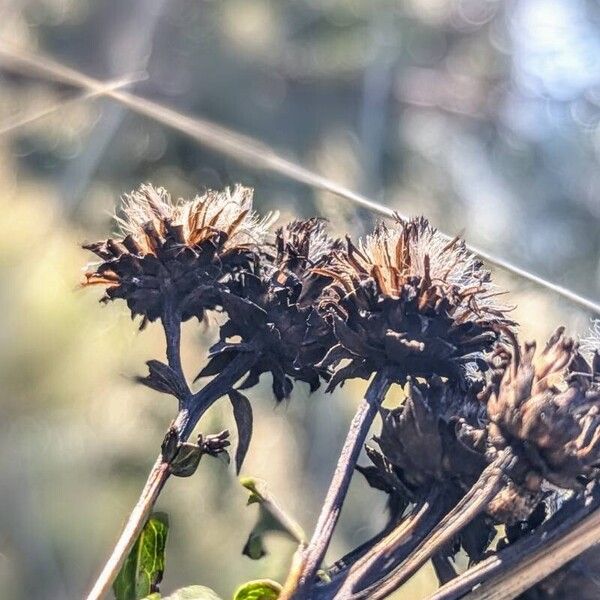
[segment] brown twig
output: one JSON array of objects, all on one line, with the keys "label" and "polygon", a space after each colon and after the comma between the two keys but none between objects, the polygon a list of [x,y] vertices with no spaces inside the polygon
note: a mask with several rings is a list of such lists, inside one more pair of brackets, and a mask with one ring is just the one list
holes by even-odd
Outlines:
[{"label": "brown twig", "polygon": [[354,590],[373,572],[385,569],[385,563],[396,555],[401,548],[402,557],[406,557],[422,540],[443,514],[447,503],[441,490],[436,489],[430,493],[428,498],[416,506],[414,510],[387,535],[377,543],[361,558],[354,563],[350,568],[342,585],[334,596],[334,600],[340,600],[352,597]]},{"label": "brown twig", "polygon": [[596,507],[591,513],[581,519],[577,524],[573,525],[571,520],[568,528],[563,524],[559,524],[561,535],[553,535],[551,529],[548,536],[541,536],[535,539],[537,547],[528,552],[516,555],[509,568],[503,568],[502,559],[494,577],[488,579],[477,588],[464,596],[464,600],[512,600],[584,552],[600,542],[600,507]]},{"label": "brown twig", "polygon": [[600,506],[600,490],[593,489],[590,496],[582,496],[569,500],[547,521],[532,533],[519,539],[508,546],[470,568],[452,581],[444,585],[434,594],[430,596],[427,600],[455,600],[461,598],[476,586],[483,582],[499,576],[513,568],[527,556],[535,552],[541,547],[559,538],[567,533],[583,518]]},{"label": "brown twig", "polygon": [[499,454],[495,461],[485,469],[476,483],[459,502],[431,531],[427,537],[405,561],[388,576],[365,589],[351,596],[352,600],[366,599],[373,600],[381,600],[394,591],[410,577],[436,553],[452,540],[458,533],[476,517],[484,511],[490,501],[498,492],[504,484],[504,476],[510,472],[514,465],[515,459],[508,448]]},{"label": "brown twig", "polygon": [[107,91],[117,90],[147,78],[145,73],[143,74],[135,74],[106,83],[104,88],[101,88],[94,91],[87,91],[81,94],[71,98],[64,99],[40,109],[24,115],[18,115],[16,119],[0,124],[0,137],[12,132],[20,128],[31,124],[39,120],[56,112],[63,110],[67,107],[104,96]]},{"label": "brown twig", "polygon": [[317,572],[326,552],[339,517],[358,458],[373,421],[391,383],[385,368],[375,375],[352,421],[345,441],[313,535],[299,562],[291,572],[279,600],[291,598],[301,598],[309,594]]}]

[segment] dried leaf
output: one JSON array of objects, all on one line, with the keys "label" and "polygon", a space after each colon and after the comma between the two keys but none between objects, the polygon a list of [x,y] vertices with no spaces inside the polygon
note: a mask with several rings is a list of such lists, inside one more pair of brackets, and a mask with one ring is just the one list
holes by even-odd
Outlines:
[{"label": "dried leaf", "polygon": [[233,407],[233,411],[238,433],[238,444],[235,457],[236,473],[239,474],[245,457],[249,447],[253,430],[253,414],[251,405],[247,397],[237,390],[233,389],[229,393],[229,397]]},{"label": "dried leaf", "polygon": [[198,467],[202,454],[202,450],[200,446],[192,443],[187,442],[180,445],[177,453],[174,459],[171,463],[171,471],[173,475],[180,477],[188,477],[194,474]]},{"label": "dried leaf", "polygon": [[184,399],[188,393],[181,381],[179,376],[172,370],[170,366],[157,360],[151,360],[146,363],[150,373],[144,377],[139,376],[135,379],[140,383],[158,392],[170,394],[179,399]]}]

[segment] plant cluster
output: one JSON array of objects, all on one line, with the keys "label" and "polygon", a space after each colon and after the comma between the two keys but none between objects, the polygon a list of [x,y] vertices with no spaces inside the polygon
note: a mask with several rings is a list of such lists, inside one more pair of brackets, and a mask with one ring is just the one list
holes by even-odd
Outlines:
[{"label": "plant cluster", "polygon": [[[270,598],[383,599],[410,578],[425,562],[432,560],[441,586],[436,598],[475,597],[485,585],[499,587],[529,554],[542,555],[548,544],[557,544],[550,574],[588,548],[561,545],[561,528],[567,520],[576,528],[593,515],[599,500],[596,488],[600,463],[600,356],[596,343],[588,342],[584,351],[559,328],[540,353],[532,343],[519,344],[516,326],[483,264],[460,239],[448,240],[422,217],[380,224],[361,241],[335,239],[327,234],[324,220],[296,220],[272,231],[275,215],[259,218],[252,210],[252,191],[240,186],[220,192],[210,191],[190,201],[172,201],[166,191],[145,185],[125,198],[119,236],[85,246],[101,259],[86,270],[85,285],[102,285],[105,301],[124,299],[133,317],[141,317],[141,327],[159,319],[165,331],[167,361],[150,360],[142,384],[177,397],[179,407],[139,501],[89,598],[105,595],[134,544],[139,544],[154,505],[168,477],[193,475],[203,455],[223,455],[229,443],[227,432],[200,436],[196,444],[187,441],[206,409],[223,396],[230,398],[238,428],[237,469],[241,467],[252,436],[252,408],[243,391],[257,384],[262,374],[271,374],[273,394],[277,402],[291,396],[295,382],[306,382],[314,392],[323,381],[331,391],[353,377],[371,381],[354,417],[316,527],[310,541],[262,485],[246,483],[262,514],[243,551],[256,559],[264,554],[262,535],[274,528],[286,532],[299,545],[284,585],[249,586]],[[363,474],[370,485],[389,494],[389,520],[382,532],[332,565],[322,563],[355,468]],[[181,323],[194,317],[202,321],[211,310],[221,315],[219,337],[197,379],[212,378],[195,392],[183,373],[179,352]],[[530,568],[519,591],[543,596],[553,579],[531,574]],[[356,464],[377,414],[382,424],[366,450],[370,466]],[[460,550],[467,553],[472,567],[459,574],[453,560]],[[381,406],[393,383],[402,388],[392,408]],[[554,574],[564,584],[571,572],[566,568]],[[494,541],[502,525],[506,535],[497,545]],[[160,572],[149,590],[156,595]],[[124,587],[122,570],[115,591]]]}]

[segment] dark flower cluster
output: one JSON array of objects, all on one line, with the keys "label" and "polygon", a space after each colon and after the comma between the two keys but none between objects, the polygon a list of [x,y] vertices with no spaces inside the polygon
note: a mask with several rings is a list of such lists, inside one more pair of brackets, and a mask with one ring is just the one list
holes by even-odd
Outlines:
[{"label": "dark flower cluster", "polygon": [[[278,401],[289,396],[295,380],[307,382],[312,391],[319,387],[320,377],[327,379],[329,375],[326,369],[318,365],[332,343],[331,330],[309,303],[299,303],[300,296],[318,296],[326,282],[314,276],[310,270],[319,268],[329,260],[332,252],[339,247],[339,242],[327,236],[324,230],[325,224],[322,220],[311,219],[304,221],[294,221],[277,231],[272,255],[267,254],[249,270],[234,278],[221,293],[220,301],[229,318],[221,327],[219,342],[212,348],[209,362],[199,376],[215,375],[241,353],[250,352],[256,354],[257,358],[241,388],[254,387],[262,373],[271,372],[273,380],[273,391]],[[240,341],[230,342],[236,336]]]},{"label": "dark flower cluster", "polygon": [[[518,344],[515,324],[509,319],[488,271],[460,239],[449,240],[421,217],[377,225],[372,234],[356,243],[331,238],[322,219],[295,220],[271,233],[272,215],[261,219],[252,212],[252,191],[240,186],[220,192],[210,191],[190,201],[172,202],[165,190],[145,185],[125,198],[119,236],[84,246],[101,259],[86,271],[84,285],[104,285],[103,301],[125,299],[132,316],[142,316],[142,324],[161,319],[166,332],[168,364],[149,360],[150,376],[138,379],[154,389],[174,395],[180,400],[180,412],[171,429],[172,450],[165,473],[189,475],[195,471],[202,453],[217,453],[214,448],[185,442],[205,409],[224,394],[230,396],[239,432],[236,465],[240,467],[252,433],[252,412],[249,401],[238,390],[256,386],[262,374],[270,373],[276,401],[289,397],[296,381],[308,383],[312,392],[325,380],[330,391],[350,378],[374,378],[351,431],[357,440],[341,461],[357,456],[378,410],[382,427],[366,450],[372,465],[358,468],[372,486],[389,494],[392,513],[388,528],[401,527],[392,539],[395,557],[380,538],[358,561],[350,581],[359,586],[393,578],[395,569],[405,574],[422,564],[403,555],[429,531],[444,541],[439,548],[419,546],[421,559],[452,557],[461,546],[475,562],[488,550],[497,523],[507,525],[507,544],[518,543],[511,531],[533,530],[545,521],[547,499],[558,489],[577,493],[600,477],[600,330],[581,346],[558,329],[540,353],[534,343]],[[179,353],[180,322],[196,317],[201,320],[209,310],[222,314],[219,337],[198,377],[214,377],[200,392],[192,393],[181,368]],[[419,516],[434,490],[450,534],[444,536]],[[391,383],[400,383],[404,390],[394,408],[381,407]],[[418,522],[411,542],[401,537],[414,526],[402,527],[403,517]],[[463,506],[471,511],[463,523],[449,509]],[[302,585],[311,587],[317,567],[312,565]],[[222,453],[227,442],[225,433],[213,437]],[[486,498],[470,510],[470,499]],[[369,559],[381,568],[369,571]]]},{"label": "dark flower cluster", "polygon": [[401,405],[393,409],[380,409],[382,422],[381,433],[374,438],[379,450],[367,446],[367,453],[377,467],[359,468],[371,483],[391,493],[395,493],[413,502],[425,497],[433,485],[449,483],[461,490],[468,489],[477,479],[487,463],[485,455],[485,437],[478,434],[485,426],[485,409],[478,400],[475,385],[468,393],[460,392],[436,376],[427,381],[411,381],[405,386],[406,395]]}]

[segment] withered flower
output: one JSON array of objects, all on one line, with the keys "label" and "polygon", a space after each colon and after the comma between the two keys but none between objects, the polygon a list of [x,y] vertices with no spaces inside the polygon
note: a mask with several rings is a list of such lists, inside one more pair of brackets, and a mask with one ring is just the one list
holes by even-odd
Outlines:
[{"label": "withered flower", "polygon": [[407,221],[397,217],[391,228],[382,223],[356,247],[348,238],[347,246],[328,267],[313,270],[316,274],[331,279],[319,302],[319,312],[332,321],[337,343],[323,360],[323,367],[338,366],[346,358],[350,363],[337,370],[330,383],[330,388],[350,377],[366,377],[385,366],[393,366],[393,378],[403,382],[407,376],[428,377],[435,374],[459,383],[465,380],[465,365],[474,362],[485,368],[481,354],[489,349],[498,338],[497,325],[509,325],[505,315],[506,308],[496,302],[497,293],[490,280],[490,274],[459,238],[450,242],[422,217]]},{"label": "withered flower", "polygon": [[[390,507],[401,512],[411,503],[422,501],[435,488],[442,490],[445,496],[456,501],[475,483],[487,464],[485,449],[486,411],[477,398],[483,384],[473,384],[468,391],[461,391],[434,375],[428,382],[410,380],[405,387],[406,397],[399,407],[391,410],[380,408],[382,420],[381,434],[373,438],[378,447],[366,446],[367,454],[373,464],[367,467],[357,467],[372,487],[390,494]],[[484,519],[478,519],[461,534],[461,544],[472,559],[479,559],[493,536],[493,527]]]},{"label": "withered flower", "polygon": [[[388,482],[397,481],[398,490],[403,490],[410,500],[414,500],[429,492],[432,485],[456,482],[462,489],[468,489],[476,480],[487,463],[485,455],[485,410],[477,398],[477,387],[466,393],[460,392],[437,377],[433,377],[427,382],[411,381],[405,386],[407,394],[403,403],[397,408],[390,410],[384,408],[380,409],[382,420],[381,434],[373,438],[381,451],[381,458],[374,461],[387,463],[385,471],[393,476]],[[367,452],[373,460],[377,452],[371,447]]]},{"label": "withered flower", "polygon": [[581,354],[575,341],[564,336],[564,328],[559,328],[553,335],[542,352],[537,352],[535,343],[526,343],[521,349],[513,338],[511,352],[505,350],[485,398],[489,420],[487,442],[492,453],[507,447],[519,458],[518,465],[509,485],[490,507],[490,511],[503,520],[509,520],[510,516],[522,519],[534,508],[546,482],[563,489],[577,489],[599,474],[600,458],[600,355],[595,351],[588,362]]},{"label": "withered flower", "polygon": [[105,285],[106,293],[102,300],[125,299],[133,316],[142,315],[144,324],[163,316],[165,302],[170,301],[183,321],[195,317],[202,319],[206,310],[214,308],[218,302],[217,288],[231,273],[248,266],[253,260],[273,219],[271,214],[261,220],[252,211],[252,190],[238,185],[231,190],[210,191],[189,201],[173,202],[165,189],[144,185],[127,196],[123,200],[123,217],[116,219],[121,229],[121,237],[84,245],[101,259],[100,263],[92,265],[86,273],[84,285]]},{"label": "withered flower", "polygon": [[[326,370],[314,366],[322,359],[332,342],[330,329],[314,310],[310,303],[298,303],[301,296],[317,295],[326,281],[318,277],[312,277],[309,269],[326,265],[339,242],[327,237],[323,220],[313,218],[305,221],[294,221],[276,231],[276,241],[272,254],[264,254],[251,271],[240,272],[228,285],[228,290],[221,292],[221,303],[228,315],[228,319],[221,327],[220,340],[211,350],[211,359],[199,377],[217,374],[240,353],[251,352],[256,354],[256,360],[240,389],[245,389],[256,384],[262,373],[271,372],[273,379],[273,391],[278,401],[290,395],[294,379],[309,383],[311,391],[319,386],[321,376],[327,377]],[[230,341],[237,336],[241,341]]]}]

